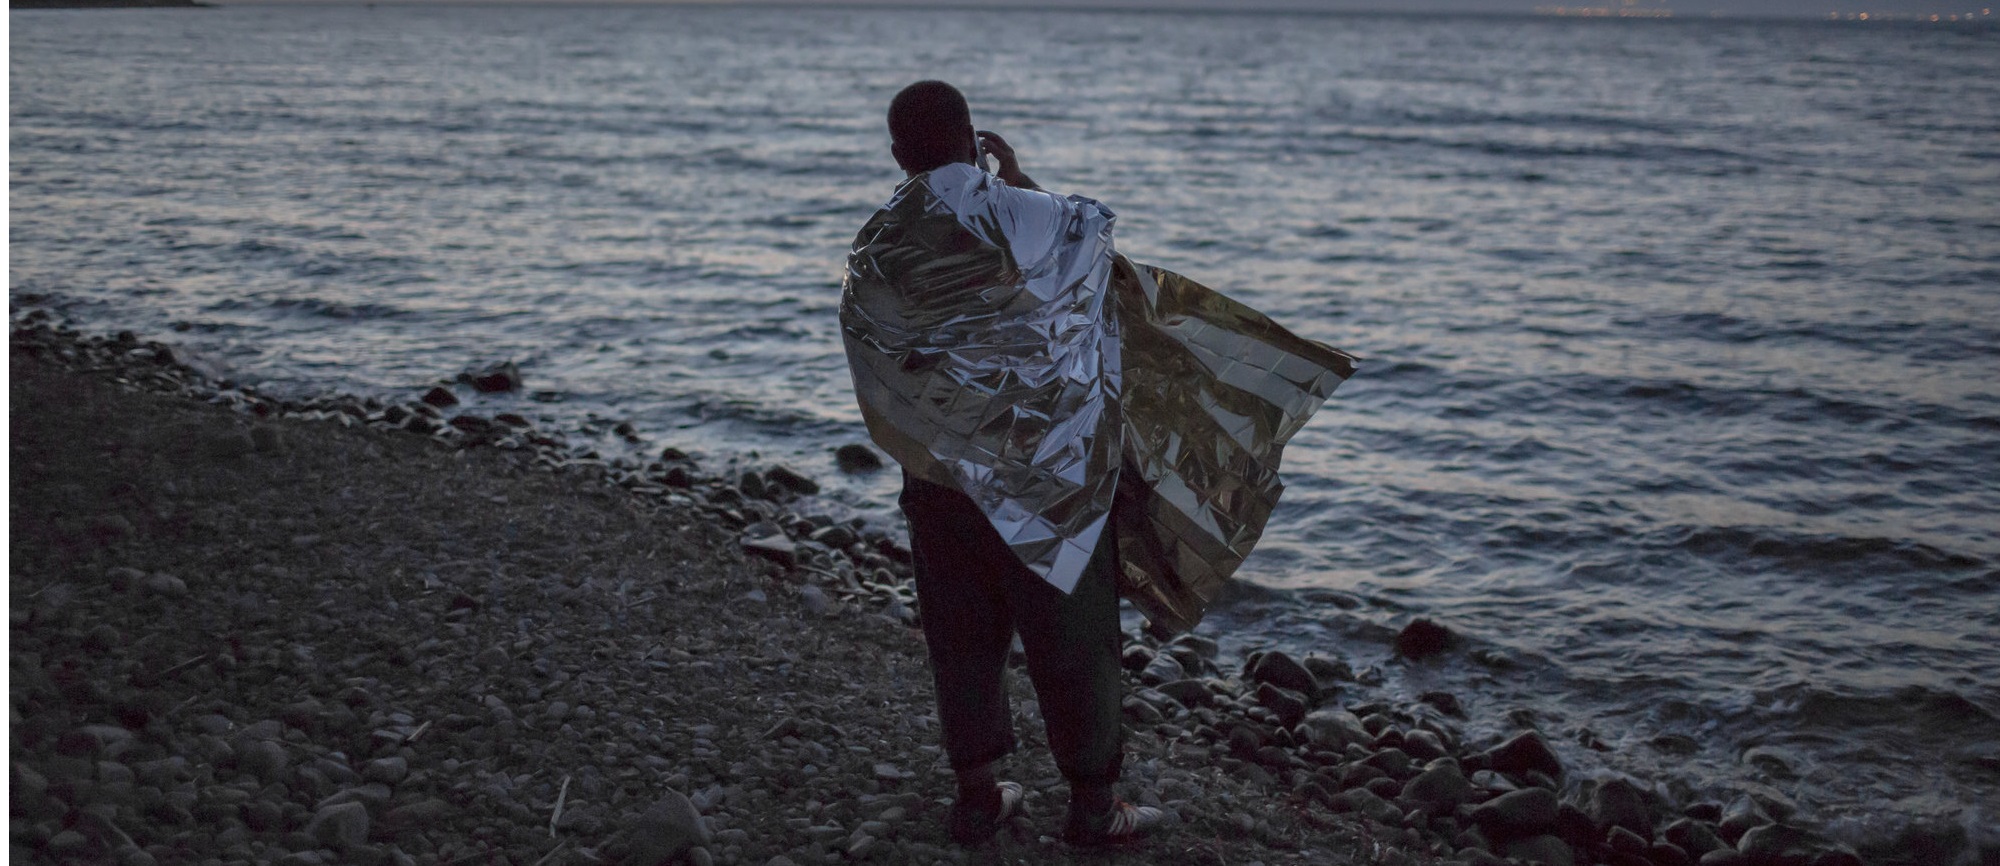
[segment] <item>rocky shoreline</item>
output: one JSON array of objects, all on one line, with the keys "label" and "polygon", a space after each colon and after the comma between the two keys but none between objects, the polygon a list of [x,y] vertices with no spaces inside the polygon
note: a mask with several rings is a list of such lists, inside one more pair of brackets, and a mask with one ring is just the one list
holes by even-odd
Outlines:
[{"label": "rocky shoreline", "polygon": [[[1457,698],[1436,692],[1404,705],[1376,699],[1340,659],[1267,652],[1226,660],[1208,639],[1127,636],[1128,798],[1169,809],[1177,821],[1141,850],[1077,852],[1053,840],[1065,791],[1044,750],[1026,678],[1012,677],[1024,747],[1002,770],[1028,787],[1028,815],[976,850],[950,845],[940,823],[952,786],[938,748],[906,549],[888,534],[817,512],[809,474],[777,465],[719,478],[672,448],[650,461],[608,460],[516,415],[479,416],[443,385],[403,403],[341,396],[286,401],[212,378],[173,347],[127,335],[87,337],[32,311],[12,331],[10,623],[12,854],[19,863],[736,864],[1039,862],[1609,864],[1620,866],[1815,866],[1929,861],[1920,838],[1855,853],[1790,822],[1784,802],[1679,803],[1632,779],[1571,779],[1539,732],[1467,743]],[[1428,623],[1404,631],[1397,651],[1418,657],[1447,645],[1450,633]],[[876,471],[880,458],[861,445],[839,452],[842,471]],[[473,389],[519,386],[500,369],[467,373]]]}]

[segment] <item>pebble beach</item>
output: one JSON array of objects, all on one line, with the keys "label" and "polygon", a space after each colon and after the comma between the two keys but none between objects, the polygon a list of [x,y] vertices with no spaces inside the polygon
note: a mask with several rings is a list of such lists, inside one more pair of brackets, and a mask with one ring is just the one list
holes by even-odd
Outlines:
[{"label": "pebble beach", "polygon": [[[1946,832],[1919,831],[1857,851],[1795,822],[1782,796],[1696,803],[1638,778],[1574,778],[1528,718],[1509,737],[1465,740],[1457,698],[1440,691],[1397,702],[1331,652],[1296,658],[1275,650],[1225,658],[1210,639],[1127,635],[1128,757],[1122,795],[1173,815],[1163,832],[1134,850],[1077,851],[1056,840],[1066,791],[1047,756],[1026,677],[1011,676],[1023,748],[1001,770],[1027,787],[1026,810],[986,847],[955,847],[941,827],[953,786],[939,747],[907,551],[896,537],[815,514],[810,473],[775,465],[719,478],[671,448],[644,466],[566,449],[562,435],[456,405],[485,388],[517,387],[504,371],[474,371],[398,403],[348,397],[277,399],[203,375],[167,345],[130,334],[85,335],[32,311],[17,318],[10,345],[10,708],[11,858],[20,863],[382,864],[1289,863],[1821,866],[1994,858]],[[1460,653],[1448,628],[1420,620],[1396,640],[1407,664],[1451,664]],[[885,471],[866,446],[848,442],[827,460],[841,471]]]}]

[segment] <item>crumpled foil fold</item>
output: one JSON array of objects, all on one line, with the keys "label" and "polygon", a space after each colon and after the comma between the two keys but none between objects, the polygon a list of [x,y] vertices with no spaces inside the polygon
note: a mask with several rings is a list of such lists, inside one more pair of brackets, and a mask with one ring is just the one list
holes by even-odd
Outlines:
[{"label": "crumpled foil fold", "polygon": [[943,170],[909,179],[858,235],[848,263],[840,317],[858,401],[873,440],[913,475],[967,492],[1027,567],[1065,592],[1072,590],[1107,524],[1116,520],[1120,591],[1162,631],[1190,630],[1254,547],[1282,491],[1277,472],[1283,446],[1353,370],[1353,356],[1297,336],[1250,308],[1173,272],[1132,263],[1111,248],[1112,211],[1085,197],[1040,200],[1029,214],[995,205],[999,196],[1020,195],[982,173]]},{"label": "crumpled foil fold", "polygon": [[1117,257],[1113,272],[1114,311],[1122,333],[1125,479],[1120,480],[1116,510],[1120,594],[1145,613],[1154,628],[1169,633],[1191,630],[1256,544],[1284,488],[1277,473],[1284,446],[1342,382],[1352,375],[1356,358],[1340,350],[1294,335],[1259,312],[1176,273]]}]

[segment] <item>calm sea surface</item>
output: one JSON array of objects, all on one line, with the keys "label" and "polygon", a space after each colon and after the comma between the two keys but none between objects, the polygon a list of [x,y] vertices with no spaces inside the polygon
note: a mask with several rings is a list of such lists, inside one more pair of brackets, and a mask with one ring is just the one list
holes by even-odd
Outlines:
[{"label": "calm sea surface", "polygon": [[[1849,836],[1924,818],[1995,834],[2000,788],[2000,30],[1831,24],[617,7],[569,8],[255,8],[11,13],[10,297],[55,306],[89,330],[128,328],[200,349],[268,388],[402,396],[475,362],[515,358],[540,396],[476,399],[473,411],[523,411],[572,430],[596,418],[632,419],[650,442],[695,450],[711,466],[784,462],[831,480],[827,508],[893,522],[894,476],[835,478],[829,448],[863,438],[836,335],[837,280],[852,233],[897,183],[880,115],[895,89],[922,76],[954,80],[1045,186],[1100,197],[1120,213],[1120,249],[1206,281],[1368,361],[1288,451],[1286,499],[1241,591],[1203,627],[1234,646],[1272,645],[1379,666],[1391,696],[1447,687],[1466,700],[1477,732],[1532,719],[1582,772],[1631,772],[1679,792],[1781,794]],[[1386,640],[1414,615],[1447,623],[1477,652],[1415,667],[1391,660]]]}]

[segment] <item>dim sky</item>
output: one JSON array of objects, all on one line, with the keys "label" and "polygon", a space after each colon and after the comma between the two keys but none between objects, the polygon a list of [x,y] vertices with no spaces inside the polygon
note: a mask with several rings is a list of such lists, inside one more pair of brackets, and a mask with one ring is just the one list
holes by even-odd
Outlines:
[{"label": "dim sky", "polygon": [[[1036,7],[1043,8],[1141,8],[1221,11],[1260,10],[1525,14],[1545,5],[1620,7],[1623,0],[1082,0],[1073,3],[1062,0],[860,0],[735,0],[735,5],[865,5],[976,8]],[[1832,11],[1890,13],[1899,17],[1917,13],[1980,13],[1982,9],[2000,5],[2000,0],[1634,0],[1638,7],[1669,7],[1677,16],[1782,17],[1824,18]],[[394,3],[422,3],[428,0],[382,0]],[[627,0],[631,2],[681,2],[685,0]],[[2000,23],[2000,15],[1988,15],[1986,20]],[[236,2],[270,2],[274,0],[232,0]],[[527,0],[531,2],[563,2],[567,0]],[[608,2],[604,0],[577,0],[581,2]]]},{"label": "dim sky", "polygon": [[[1621,0],[1235,0],[1089,0],[1077,4],[1041,0],[875,0],[886,5],[941,6],[1077,6],[1210,9],[1222,11],[1247,8],[1346,11],[1473,12],[1514,13],[1532,12],[1537,6],[1548,5],[1610,7],[1614,9],[1622,5]],[[1907,14],[1918,12],[1979,12],[1981,2],[1991,7],[1994,0],[1832,0],[1641,0],[1633,4],[1642,7],[1666,7],[1681,15],[1716,13],[1749,16],[1824,16],[1830,11],[1881,11]]]}]

